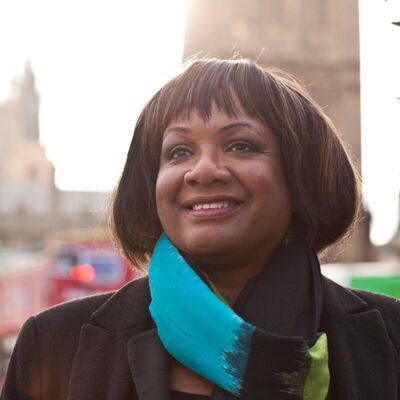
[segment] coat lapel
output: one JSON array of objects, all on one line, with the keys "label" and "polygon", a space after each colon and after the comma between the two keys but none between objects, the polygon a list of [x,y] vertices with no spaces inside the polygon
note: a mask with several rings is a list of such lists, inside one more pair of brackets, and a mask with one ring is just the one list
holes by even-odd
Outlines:
[{"label": "coat lapel", "polygon": [[159,340],[148,310],[150,295],[147,277],[128,284],[117,292],[100,308],[91,315],[91,323],[83,325],[80,334],[79,342],[73,366],[69,385],[68,400],[117,400],[136,399],[143,400],[168,399],[169,395],[168,366],[168,356]]},{"label": "coat lapel", "polygon": [[384,322],[380,312],[372,308],[352,291],[339,286],[323,277],[324,304],[321,325],[322,330],[327,333],[329,350],[329,361],[331,376],[331,383],[328,399],[355,400],[396,399],[398,394],[396,364],[395,353]]},{"label": "coat lapel", "polygon": [[158,336],[156,329],[154,328],[131,338],[128,343],[128,357],[129,363],[139,400],[169,400],[169,376],[168,371],[169,361],[168,356]]}]

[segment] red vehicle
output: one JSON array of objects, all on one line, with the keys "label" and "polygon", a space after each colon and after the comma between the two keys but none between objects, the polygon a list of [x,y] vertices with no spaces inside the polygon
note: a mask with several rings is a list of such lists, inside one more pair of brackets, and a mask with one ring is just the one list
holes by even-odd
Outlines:
[{"label": "red vehicle", "polygon": [[142,275],[131,269],[125,259],[115,251],[111,242],[104,236],[100,240],[98,231],[95,236],[85,231],[78,230],[66,233],[58,234],[49,246],[50,252],[41,252],[39,256],[26,253],[22,262],[20,257],[9,257],[8,265],[5,265],[4,257],[0,259],[2,263],[0,270],[0,388],[9,356],[19,330],[25,320],[30,316],[38,313],[44,309],[53,305],[79,297],[90,295],[101,292],[116,290],[127,282]]},{"label": "red vehicle", "polygon": [[131,269],[125,259],[115,251],[110,241],[105,240],[94,242],[90,240],[65,240],[59,242],[53,247],[52,254],[53,269],[51,283],[51,303],[55,304],[76,298],[117,289],[129,281],[139,276],[139,273]]}]

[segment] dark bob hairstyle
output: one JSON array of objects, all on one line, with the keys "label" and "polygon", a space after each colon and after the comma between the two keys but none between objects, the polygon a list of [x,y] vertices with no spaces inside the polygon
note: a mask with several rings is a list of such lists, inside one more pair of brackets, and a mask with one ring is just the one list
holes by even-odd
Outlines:
[{"label": "dark bob hairstyle", "polygon": [[155,196],[156,179],[158,174],[163,133],[170,122],[177,118],[188,116],[191,110],[196,109],[204,121],[209,118],[213,102],[230,116],[237,116],[234,99],[238,99],[249,116],[256,117],[271,128],[280,145],[284,173],[294,209],[291,226],[300,232],[315,251],[319,252],[348,234],[356,221],[360,205],[359,179],[340,138],[331,122],[318,105],[311,99],[302,86],[291,77],[281,72],[264,68],[249,60],[235,60],[202,59],[192,61],[185,70],[160,89],[145,106],[137,122],[124,169],[114,195],[112,214],[112,222],[115,237],[126,256],[137,267],[147,260],[162,230],[156,209]]}]

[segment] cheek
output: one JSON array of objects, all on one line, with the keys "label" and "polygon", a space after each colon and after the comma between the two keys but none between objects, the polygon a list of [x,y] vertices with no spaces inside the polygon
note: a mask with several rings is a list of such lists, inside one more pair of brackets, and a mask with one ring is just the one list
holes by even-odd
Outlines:
[{"label": "cheek", "polygon": [[269,168],[257,168],[253,174],[253,186],[261,197],[267,197],[267,201],[275,200],[275,205],[277,208],[288,209],[289,214],[291,211],[291,202],[289,192],[282,169],[279,165],[272,164],[267,167]]},{"label": "cheek", "polygon": [[161,167],[158,173],[156,183],[156,196],[157,200],[164,198],[162,197],[169,193],[168,192],[171,187],[172,182],[173,182],[172,178],[172,174],[167,170],[169,169],[163,168]]},{"label": "cheek", "polygon": [[168,184],[165,178],[165,174],[159,173],[157,177],[155,193],[156,203],[157,212],[161,221],[163,217],[164,212],[163,211],[164,207],[163,200],[165,201],[167,193],[168,193]]},{"label": "cheek", "polygon": [[281,167],[274,162],[268,162],[266,163],[260,163],[252,166],[245,174],[247,177],[251,177],[253,182],[254,186],[270,187],[271,188],[277,187],[286,188],[286,182]]},{"label": "cheek", "polygon": [[163,220],[167,219],[169,215],[172,211],[172,207],[176,204],[178,191],[180,186],[180,180],[178,175],[173,171],[166,169],[161,168],[158,174],[157,178],[155,191],[156,203],[157,210],[161,223],[163,223]]},{"label": "cheek", "polygon": [[164,189],[164,182],[162,174],[161,175],[159,171],[156,181],[155,194],[156,198],[157,206],[159,201],[162,197]]}]

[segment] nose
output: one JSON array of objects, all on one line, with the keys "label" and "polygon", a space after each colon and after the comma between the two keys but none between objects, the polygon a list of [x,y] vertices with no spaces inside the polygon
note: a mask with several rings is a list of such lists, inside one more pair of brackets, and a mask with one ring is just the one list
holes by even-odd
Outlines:
[{"label": "nose", "polygon": [[225,184],[230,182],[232,177],[231,172],[215,152],[205,152],[201,154],[193,161],[192,168],[185,173],[184,178],[185,184],[193,186],[198,184],[203,185],[208,185],[216,183],[220,183]]}]

